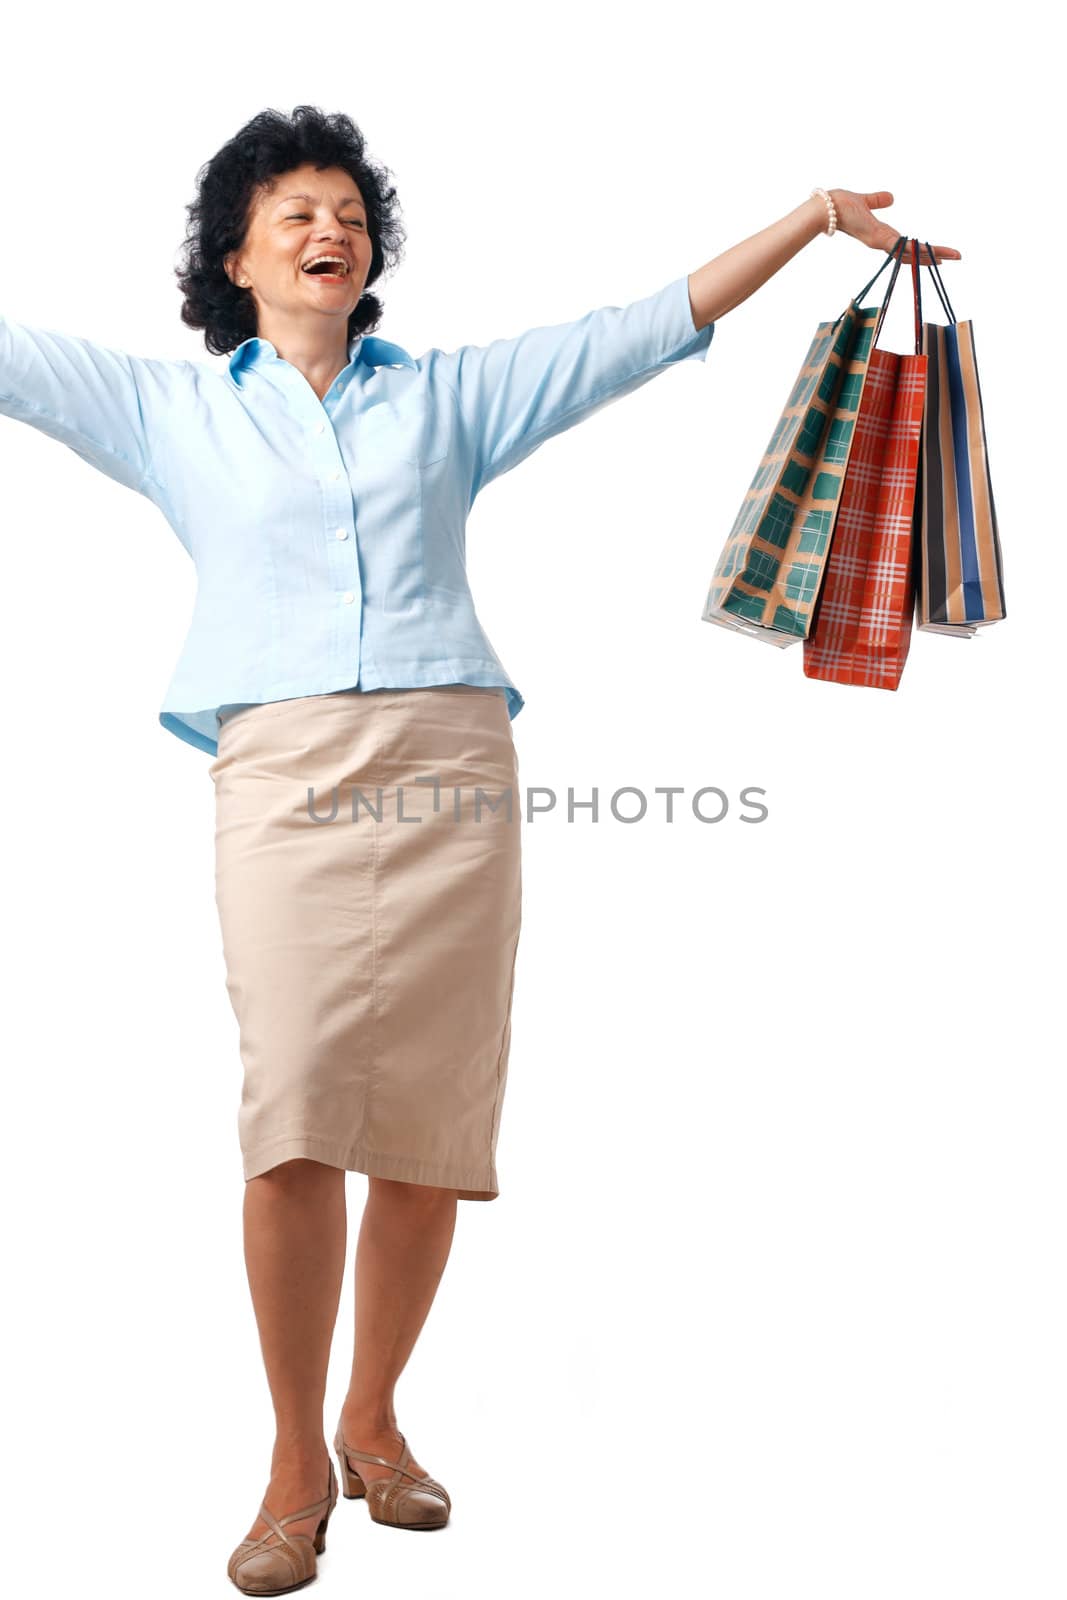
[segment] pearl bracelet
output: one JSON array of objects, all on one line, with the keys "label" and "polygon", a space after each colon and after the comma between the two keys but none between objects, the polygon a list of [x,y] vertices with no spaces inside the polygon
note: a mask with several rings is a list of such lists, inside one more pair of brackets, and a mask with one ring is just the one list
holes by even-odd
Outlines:
[{"label": "pearl bracelet", "polygon": [[811,197],[820,196],[825,200],[829,210],[829,227],[825,231],[828,237],[833,235],[837,226],[837,215],[835,206],[831,196],[825,188],[818,187],[811,190]]}]

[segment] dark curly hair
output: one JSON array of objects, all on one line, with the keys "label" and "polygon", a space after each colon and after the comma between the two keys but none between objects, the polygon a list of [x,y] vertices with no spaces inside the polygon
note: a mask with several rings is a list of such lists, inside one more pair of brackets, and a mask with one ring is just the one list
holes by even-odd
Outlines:
[{"label": "dark curly hair", "polygon": [[[345,113],[327,114],[315,106],[298,105],[290,117],[271,108],[255,115],[197,173],[197,196],[187,208],[188,226],[176,275],[183,297],[181,320],[192,328],[203,329],[206,348],[213,354],[227,354],[258,331],[256,309],[251,292],[237,287],[224,270],[223,258],[244,245],[257,193],[277,177],[309,162],[319,169],[342,168],[356,181],[365,203],[373,251],[368,286],[400,262],[406,235],[389,169],[365,156],[365,138],[359,129]],[[364,291],[349,319],[348,338],[375,330],[381,321],[383,307],[376,295]]]}]

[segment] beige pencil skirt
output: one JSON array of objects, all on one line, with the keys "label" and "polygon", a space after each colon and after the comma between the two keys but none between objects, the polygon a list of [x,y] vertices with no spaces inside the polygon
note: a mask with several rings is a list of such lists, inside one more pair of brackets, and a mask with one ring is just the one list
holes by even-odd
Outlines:
[{"label": "beige pencil skirt", "polygon": [[221,720],[217,758],[210,764],[216,803],[216,892],[229,994],[238,1023],[243,1076],[238,1129],[246,1181],[290,1159],[307,1158],[367,1175],[456,1189],[463,1200],[490,1200],[498,1194],[496,1150],[509,1056],[512,993],[521,919],[521,811],[516,754],[503,690],[451,684],[417,689],[339,692],[248,706]]}]

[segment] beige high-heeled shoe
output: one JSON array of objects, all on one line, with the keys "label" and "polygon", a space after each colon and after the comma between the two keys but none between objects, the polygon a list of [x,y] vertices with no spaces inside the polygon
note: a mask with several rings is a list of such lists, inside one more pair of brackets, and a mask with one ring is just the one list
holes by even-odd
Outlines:
[{"label": "beige high-heeled shoe", "polygon": [[[438,1528],[447,1524],[451,1506],[447,1490],[428,1475],[420,1477],[406,1468],[413,1454],[401,1433],[402,1451],[398,1462],[390,1462],[381,1457],[356,1450],[346,1443],[339,1423],[334,1442],[340,1466],[344,1497],[351,1499],[366,1498],[371,1519],[383,1525],[418,1530]],[[393,1477],[364,1480],[350,1464],[353,1458],[391,1468]]]},{"label": "beige high-heeled shoe", "polygon": [[[285,1593],[310,1583],[317,1576],[317,1556],[324,1551],[327,1525],[338,1498],[337,1480],[331,1459],[329,1465],[329,1485],[327,1495],[312,1505],[276,1520],[264,1502],[258,1514],[268,1525],[268,1532],[257,1539],[246,1539],[235,1549],[228,1563],[227,1574],[239,1589],[248,1594],[265,1596]],[[313,1538],[304,1532],[288,1534],[284,1531],[287,1524],[308,1518],[319,1512],[323,1513]],[[272,1545],[266,1542],[276,1535],[280,1542]]]}]

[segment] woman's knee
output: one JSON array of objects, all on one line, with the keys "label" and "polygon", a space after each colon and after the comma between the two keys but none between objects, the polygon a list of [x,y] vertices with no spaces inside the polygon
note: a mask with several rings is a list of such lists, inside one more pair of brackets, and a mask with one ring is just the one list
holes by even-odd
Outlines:
[{"label": "woman's knee", "polygon": [[457,1199],[459,1190],[373,1176],[368,1176],[368,1196],[380,1197],[394,1204],[431,1209],[444,1206]]},{"label": "woman's knee", "polygon": [[295,1157],[280,1162],[250,1180],[251,1183],[268,1183],[273,1187],[282,1188],[305,1187],[311,1184],[329,1181],[328,1175],[333,1174],[336,1179],[344,1180],[344,1172],[329,1164],[304,1157]]}]

